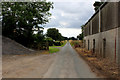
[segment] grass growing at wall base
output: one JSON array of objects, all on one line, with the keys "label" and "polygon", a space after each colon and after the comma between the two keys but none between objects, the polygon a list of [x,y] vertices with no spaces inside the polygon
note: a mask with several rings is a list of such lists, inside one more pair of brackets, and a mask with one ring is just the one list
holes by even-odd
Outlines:
[{"label": "grass growing at wall base", "polygon": [[55,53],[59,51],[59,49],[57,48],[49,47],[49,53]]}]

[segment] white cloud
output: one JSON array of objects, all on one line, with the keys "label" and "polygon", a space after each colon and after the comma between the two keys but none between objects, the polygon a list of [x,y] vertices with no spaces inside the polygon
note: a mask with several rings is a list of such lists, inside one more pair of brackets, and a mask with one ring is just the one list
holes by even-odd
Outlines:
[{"label": "white cloud", "polygon": [[66,22],[61,22],[62,21],[58,22],[61,24],[59,25],[66,26],[70,25]]},{"label": "white cloud", "polygon": [[49,17],[52,19],[56,19],[56,17],[54,16]]},{"label": "white cloud", "polygon": [[[52,13],[52,17],[51,18],[50,23],[46,24],[46,28],[54,27],[56,28],[60,28],[60,32],[63,32],[61,33],[69,37],[72,36],[73,33],[74,37],[79,34],[79,30],[81,25],[85,24],[88,20],[94,13],[95,12],[94,10],[93,3],[96,1],[94,0],[49,0],[54,2],[53,7],[54,5],[54,9],[50,11]],[[66,30],[68,31],[71,33],[67,33]],[[62,27],[62,31],[61,29]],[[65,30],[63,30],[64,28]],[[71,32],[72,31],[74,32]]]},{"label": "white cloud", "polygon": [[94,11],[93,5],[94,1],[88,2],[84,1],[86,2],[82,1],[84,2],[65,2],[62,0],[60,0],[64,2],[54,2],[54,8],[55,9],[51,10],[52,16],[52,20],[51,18],[50,23],[47,24],[46,27],[58,27],[61,25],[61,21],[62,23],[65,28],[74,28],[72,27],[76,28],[80,28],[80,26],[86,23],[89,18],[93,15]]},{"label": "white cloud", "polygon": [[[78,36],[81,32],[81,29],[69,28],[57,28],[62,35],[66,37],[77,37],[77,34]],[[46,33],[48,28],[44,28],[44,35]]]},{"label": "white cloud", "polygon": [[[90,2],[90,0],[51,0],[47,0],[47,1],[60,2]],[[92,1],[101,1],[99,0],[91,0]]]}]

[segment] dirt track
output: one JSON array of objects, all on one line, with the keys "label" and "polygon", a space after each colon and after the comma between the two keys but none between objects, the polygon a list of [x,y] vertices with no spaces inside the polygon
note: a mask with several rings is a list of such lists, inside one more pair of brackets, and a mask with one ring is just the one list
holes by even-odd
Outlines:
[{"label": "dirt track", "polygon": [[93,73],[88,65],[77,53],[71,46],[69,42],[66,43],[66,44],[60,51],[56,56],[56,57],[53,63],[48,70],[48,71],[49,72],[45,73],[44,78],[100,78],[94,73]]},{"label": "dirt track", "polygon": [[67,44],[62,48],[61,48],[60,52],[59,52],[55,54],[46,54],[26,55],[27,56],[21,55],[7,56],[3,56],[3,66],[2,64],[3,70],[3,77],[6,78],[99,78],[96,74],[91,71],[90,68],[84,60],[80,57],[79,56],[76,51],[72,48],[69,42],[67,42]]},{"label": "dirt track", "polygon": [[45,74],[43,73],[46,73],[49,67],[53,61],[55,56],[55,54],[49,54],[51,55],[45,54],[40,54],[38,55],[25,55],[27,56],[21,55],[22,56],[18,55],[14,55],[13,57],[13,55],[7,56],[7,55],[5,56],[4,54],[3,59],[2,67],[3,73],[3,78],[43,78],[41,77]]}]

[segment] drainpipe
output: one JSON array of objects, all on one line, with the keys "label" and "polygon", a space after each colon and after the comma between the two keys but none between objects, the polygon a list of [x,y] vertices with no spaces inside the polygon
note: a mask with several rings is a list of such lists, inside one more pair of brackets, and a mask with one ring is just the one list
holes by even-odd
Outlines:
[{"label": "drainpipe", "polygon": [[100,34],[101,22],[101,18],[100,7],[99,9],[99,32]]},{"label": "drainpipe", "polygon": [[91,36],[92,34],[92,19],[91,21]]},{"label": "drainpipe", "polygon": [[116,62],[116,39],[117,33],[117,29],[116,27],[115,36],[115,55],[114,60],[115,58],[115,64]]},{"label": "drainpipe", "polygon": [[[101,29],[100,31],[101,27],[101,12],[100,11],[101,11],[99,7],[99,32],[100,34]],[[100,49],[101,45],[101,34],[99,37],[100,42],[99,40],[99,55],[101,55]]]},{"label": "drainpipe", "polygon": [[[117,35],[118,31],[117,33],[118,29],[117,28],[119,27],[117,27],[115,31],[115,57],[114,55],[115,62],[116,64],[116,59],[117,55],[116,54],[117,42]],[[117,4],[116,5],[116,6],[118,6],[114,9],[116,9],[116,15],[120,14],[119,13],[119,8],[116,8],[120,6]],[[116,26],[118,26],[118,16],[116,16],[116,23],[117,21]]]}]

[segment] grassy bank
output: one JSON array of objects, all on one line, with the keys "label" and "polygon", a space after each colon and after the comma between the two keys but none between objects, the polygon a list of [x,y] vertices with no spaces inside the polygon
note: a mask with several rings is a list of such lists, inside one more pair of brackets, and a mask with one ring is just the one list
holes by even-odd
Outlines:
[{"label": "grassy bank", "polygon": [[67,41],[63,41],[65,42],[60,46],[49,46],[49,53],[55,53],[59,51],[61,49],[55,47],[61,47],[66,46],[64,45],[68,42]]},{"label": "grassy bank", "polygon": [[63,41],[65,42],[60,46],[56,46],[55,45],[53,46],[49,46],[52,47],[61,47],[66,46],[64,45],[68,42],[67,41]]},{"label": "grassy bank", "polygon": [[59,51],[60,49],[54,47],[53,49],[53,47],[49,47],[49,53],[55,53]]}]

